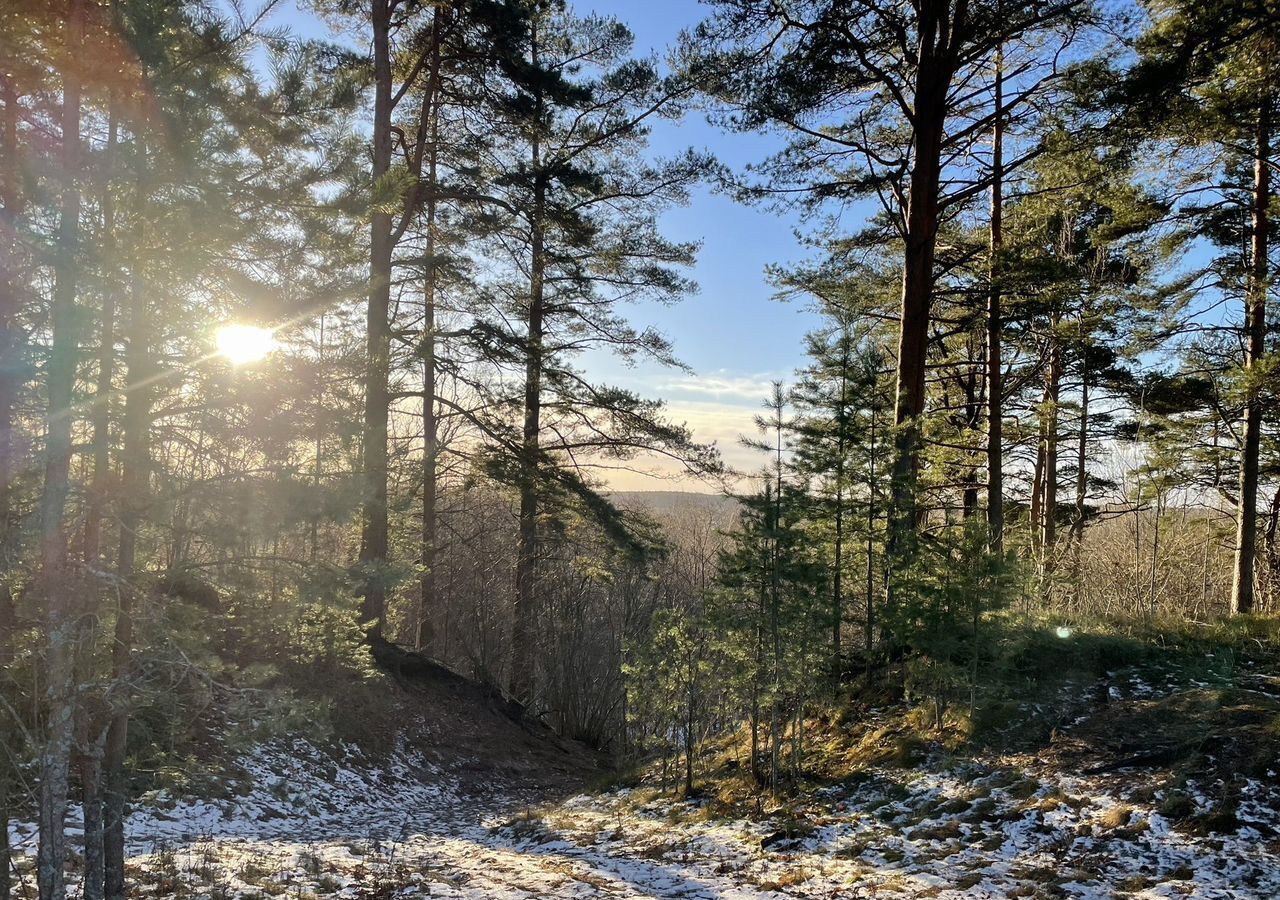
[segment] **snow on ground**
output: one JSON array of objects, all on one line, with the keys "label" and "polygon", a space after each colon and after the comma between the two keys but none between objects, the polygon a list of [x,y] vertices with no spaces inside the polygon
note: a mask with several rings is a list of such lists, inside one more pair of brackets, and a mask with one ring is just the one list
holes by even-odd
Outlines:
[{"label": "snow on ground", "polygon": [[[260,779],[245,795],[219,801],[177,802],[158,794],[129,821],[130,848],[140,895],[213,898],[424,897],[506,900],[510,898],[688,898],[730,900],[786,895],[811,898],[982,897],[1272,897],[1280,895],[1280,864],[1277,859],[1275,806],[1261,785],[1250,784],[1241,818],[1251,821],[1233,835],[1182,834],[1152,807],[1124,800],[1123,777],[1061,776],[971,762],[927,771],[878,770],[796,802],[759,821],[714,819],[700,803],[675,801],[646,789],[623,790],[597,797],[580,796],[535,812],[506,797],[463,798],[441,773],[406,755],[384,768],[325,768],[319,750],[293,744],[307,762],[290,761],[279,748],[258,753],[247,765]],[[31,851],[33,829],[17,828],[13,834]]]},{"label": "snow on ground", "polygon": [[[708,801],[678,801],[645,787],[531,807],[531,798],[505,790],[496,776],[478,795],[413,751],[401,750],[379,765],[349,746],[326,752],[302,740],[264,746],[243,762],[244,776],[225,779],[225,797],[182,801],[162,791],[144,797],[127,826],[137,896],[254,900],[265,898],[380,900],[432,897],[465,900],[524,900],[528,898],[680,898],[728,900],[786,896],[809,898],[1008,897],[1267,898],[1280,896],[1280,792],[1256,781],[1246,781],[1234,811],[1242,827],[1225,834],[1177,824],[1168,817],[1168,796],[1152,789],[1142,769],[1096,775],[1064,774],[1031,757],[954,760],[940,757],[917,769],[879,768],[781,806],[756,820],[716,818]],[[1180,803],[1208,813],[1221,786],[1188,784]],[[23,852],[34,852],[34,828],[16,825],[10,833]],[[33,891],[29,856],[22,864],[24,884]]]}]

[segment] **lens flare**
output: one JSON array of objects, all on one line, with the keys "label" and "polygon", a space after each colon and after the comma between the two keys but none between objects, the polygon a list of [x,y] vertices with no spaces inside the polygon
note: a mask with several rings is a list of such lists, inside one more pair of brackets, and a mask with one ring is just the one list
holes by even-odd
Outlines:
[{"label": "lens flare", "polygon": [[237,366],[249,364],[263,359],[275,349],[274,333],[271,329],[252,325],[240,324],[230,324],[219,327],[215,334],[215,343],[218,354],[225,358],[232,364]]}]

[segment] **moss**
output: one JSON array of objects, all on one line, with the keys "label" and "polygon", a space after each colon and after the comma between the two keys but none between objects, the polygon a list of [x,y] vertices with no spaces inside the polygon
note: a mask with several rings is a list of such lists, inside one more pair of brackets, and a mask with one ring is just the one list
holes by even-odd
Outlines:
[{"label": "moss", "polygon": [[1141,875],[1135,875],[1119,881],[1116,885],[1116,890],[1122,895],[1130,893],[1137,893],[1145,890],[1155,883],[1149,877]]},{"label": "moss", "polygon": [[1204,834],[1231,834],[1239,830],[1241,823],[1238,817],[1235,804],[1231,802],[1222,802],[1206,813],[1191,819],[1198,831]]},{"label": "moss", "polygon": [[1006,840],[1006,835],[1001,831],[993,831],[982,841],[980,845],[983,850],[989,852],[999,850],[1004,844]]},{"label": "moss", "polygon": [[1179,821],[1187,819],[1194,815],[1196,808],[1194,801],[1185,791],[1173,790],[1166,793],[1158,808],[1159,814],[1174,821]]},{"label": "moss", "polygon": [[588,786],[587,791],[594,794],[610,793],[622,789],[631,789],[640,787],[644,780],[644,767],[632,764],[611,770],[593,779]]},{"label": "moss", "polygon": [[965,821],[975,824],[981,824],[996,821],[999,816],[996,802],[989,796],[976,800],[962,816]]},{"label": "moss", "polygon": [[906,834],[909,839],[915,841],[945,841],[959,838],[961,834],[961,823],[955,819],[949,819],[942,822],[929,823],[919,826]]},{"label": "moss", "polygon": [[1010,797],[1014,799],[1024,800],[1029,798],[1039,790],[1041,786],[1039,782],[1033,778],[1024,776],[1004,789],[1006,794]]},{"label": "moss", "polygon": [[966,811],[970,808],[971,801],[965,798],[955,797],[947,800],[937,806],[936,809],[937,813],[945,815],[956,815]]}]

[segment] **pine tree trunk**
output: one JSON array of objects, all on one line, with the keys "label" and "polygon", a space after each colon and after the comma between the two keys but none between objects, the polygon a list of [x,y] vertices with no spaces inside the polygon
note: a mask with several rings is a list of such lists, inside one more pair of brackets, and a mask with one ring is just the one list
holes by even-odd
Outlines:
[{"label": "pine tree trunk", "polygon": [[[370,265],[366,321],[366,377],[362,435],[363,477],[362,529],[359,559],[364,575],[361,622],[370,638],[381,638],[386,610],[388,546],[388,508],[387,504],[390,335],[389,317],[393,243],[391,214],[382,207],[371,211]],[[371,14],[373,43],[375,100],[372,133],[371,190],[381,189],[392,162],[392,67],[390,37],[392,0],[373,0]]]},{"label": "pine tree trunk", "polygon": [[[0,192],[3,211],[0,215],[0,362],[0,464],[0,566],[7,570],[14,563],[12,518],[13,440],[13,420],[19,377],[14,362],[18,349],[17,321],[16,225],[19,201],[17,122],[17,98],[12,78],[0,71],[0,99],[4,103],[3,121],[0,125]],[[11,895],[10,873],[11,869],[8,830],[10,793],[12,784],[11,760],[18,755],[17,729],[8,723],[8,706],[0,710],[0,732],[6,736],[0,740],[0,900],[8,900]],[[13,639],[17,625],[14,599],[7,584],[0,585],[0,692],[7,694],[10,686],[9,665],[13,656]]]},{"label": "pine tree trunk", "polygon": [[874,645],[874,630],[876,621],[874,600],[875,588],[875,574],[874,555],[876,510],[875,493],[877,486],[876,472],[877,436],[878,417],[877,412],[877,404],[873,402],[870,419],[868,459],[867,499],[865,550],[866,559],[865,582],[865,626],[864,643],[866,674],[869,681],[872,669]]},{"label": "pine tree trunk", "polygon": [[762,784],[762,774],[759,767],[760,743],[759,737],[760,727],[760,706],[757,686],[753,684],[751,694],[750,735],[750,770],[754,784],[758,786]]},{"label": "pine tree trunk", "polygon": [[0,829],[0,900],[10,900],[12,893],[10,874],[12,853],[10,845],[8,830],[8,823],[11,817],[9,807],[9,777],[7,772],[0,772],[0,821],[3,825]]},{"label": "pine tree trunk", "polygon": [[759,590],[755,632],[755,665],[752,673],[751,696],[751,772],[756,786],[761,786],[765,783],[760,765],[760,751],[761,710],[760,693],[764,671],[764,624],[767,607],[766,581],[762,578]]},{"label": "pine tree trunk", "polygon": [[695,748],[694,732],[695,724],[695,699],[694,688],[690,687],[686,711],[685,734],[685,797],[691,796],[693,792],[693,759]]},{"label": "pine tree trunk", "polygon": [[40,760],[38,883],[41,900],[62,900],[65,896],[64,864],[65,858],[64,820],[68,804],[69,767],[73,741],[74,693],[73,689],[74,591],[70,578],[66,514],[72,446],[73,391],[78,357],[77,323],[78,259],[80,200],[79,189],[81,86],[76,67],[84,30],[84,0],[68,0],[66,27],[66,58],[70,63],[63,74],[62,139],[63,188],[54,267],[55,278],[51,318],[52,344],[47,365],[48,412],[44,485],[40,505],[42,541],[41,566],[46,641],[45,674],[45,741]]},{"label": "pine tree trunk", "polygon": [[[86,565],[92,570],[98,568],[100,561],[101,530],[110,478],[110,399],[113,387],[115,357],[116,279],[114,270],[103,271],[104,286],[101,311],[98,368],[91,419],[93,436],[92,477],[84,523],[83,556]],[[115,209],[111,186],[118,131],[113,94],[108,119],[108,134],[103,163],[106,170],[100,200],[102,215],[101,257],[107,267],[113,266],[116,258],[115,239]]]},{"label": "pine tree trunk", "polygon": [[1039,415],[1036,454],[1033,467],[1031,496],[1029,503],[1029,518],[1030,540],[1033,559],[1038,563],[1041,557],[1043,529],[1043,505],[1046,439],[1045,434],[1046,423],[1043,415]]},{"label": "pine tree trunk", "polygon": [[1000,46],[995,53],[995,119],[993,128],[992,175],[990,214],[990,249],[987,330],[987,386],[988,418],[987,441],[987,510],[990,552],[998,558],[1003,555],[1004,509],[1003,482],[1003,422],[1002,301],[999,274],[999,257],[1003,243],[1002,217],[1003,209],[1003,50]]},{"label": "pine tree trunk", "polygon": [[421,576],[416,646],[423,650],[430,643],[433,632],[431,617],[435,608],[438,535],[438,425],[435,409],[436,386],[435,369],[435,339],[433,334],[435,327],[434,300],[430,298],[424,328],[429,330],[423,339],[423,363],[424,377],[423,400],[424,409],[422,526],[421,543]]},{"label": "pine tree trunk", "polygon": [[1134,523],[1134,563],[1133,580],[1136,610],[1140,612],[1143,608],[1142,589],[1143,589],[1142,564],[1141,522],[1142,504],[1141,471],[1139,470],[1135,478]]},{"label": "pine tree trunk", "polygon": [[[317,377],[316,394],[314,399],[313,448],[314,455],[312,481],[315,494],[319,498],[323,477],[323,444],[325,421],[324,374]],[[317,506],[311,516],[309,532],[309,559],[314,564],[318,558],[320,508]],[[319,316],[317,342],[317,354],[316,363],[318,371],[323,374],[326,348],[326,314],[322,311]]]},{"label": "pine tree trunk", "polygon": [[[533,620],[536,608],[536,565],[538,550],[539,483],[543,357],[546,259],[545,242],[547,181],[542,166],[540,137],[535,133],[530,149],[534,184],[531,214],[531,262],[526,354],[523,428],[519,470],[520,509],[517,553],[515,618],[512,631],[511,693],[520,701],[527,702],[533,698]],[[543,100],[540,91],[535,94],[534,128],[541,127]],[[532,34],[532,66],[538,67],[538,32],[535,24]]]},{"label": "pine tree trunk", "polygon": [[[970,369],[965,377],[963,385],[965,397],[965,429],[972,434],[976,446],[981,440],[981,399],[979,395],[980,371],[984,364],[972,335],[970,335],[967,344],[967,361]],[[962,512],[964,520],[968,520],[978,513],[979,501],[979,485],[976,464],[966,470],[966,482],[962,496]]]},{"label": "pine tree trunk", "polygon": [[[116,279],[113,272],[104,272],[104,288],[101,313],[98,370],[91,418],[93,435],[92,476],[84,522],[83,558],[91,579],[90,588],[84,591],[86,608],[82,617],[78,645],[82,648],[90,647],[97,625],[98,607],[102,599],[97,572],[101,569],[101,531],[110,479],[110,400],[113,388],[115,357]],[[79,715],[84,719],[78,757],[84,830],[83,900],[102,900],[104,893],[103,803],[102,786],[102,745],[97,736],[101,726],[89,709],[81,709]],[[104,155],[106,171],[100,203],[102,211],[102,259],[112,266],[116,257],[114,236],[115,220],[111,182],[117,137],[117,123],[113,96],[108,118],[108,137]]]},{"label": "pine tree trunk", "polygon": [[[78,771],[81,783],[84,836],[82,883],[82,900],[104,900],[104,846],[103,837],[104,813],[102,789],[102,745],[91,732],[86,737],[86,746],[81,746],[78,761]],[[90,723],[91,730],[96,728],[96,723]]]},{"label": "pine tree trunk", "polygon": [[834,564],[832,582],[832,638],[833,680],[837,685],[841,679],[842,663],[841,633],[843,622],[844,512],[844,493],[846,441],[846,430],[848,426],[848,410],[847,383],[850,362],[847,335],[842,337],[842,351],[840,385],[840,419],[838,423],[837,454],[835,473],[836,487],[834,517]]},{"label": "pine tree trunk", "polygon": [[1254,576],[1257,541],[1257,499],[1259,478],[1262,417],[1257,370],[1265,350],[1266,322],[1266,301],[1268,286],[1268,243],[1270,190],[1270,136],[1268,111],[1265,105],[1260,108],[1256,132],[1252,226],[1251,267],[1245,324],[1247,345],[1244,370],[1246,398],[1243,418],[1239,486],[1236,547],[1231,606],[1232,614],[1250,613],[1254,607]]},{"label": "pine tree trunk", "polygon": [[[107,732],[103,766],[103,788],[104,806],[103,829],[105,894],[108,900],[119,900],[125,896],[125,859],[124,822],[127,794],[125,763],[129,723],[128,690],[124,689],[131,675],[135,612],[139,595],[137,555],[139,531],[144,520],[149,495],[150,449],[153,391],[151,386],[155,367],[152,360],[151,311],[146,288],[138,273],[144,262],[136,258],[131,282],[125,353],[125,405],[122,424],[121,485],[122,502],[116,571],[119,582],[112,659],[112,678],[125,701],[117,705]],[[145,148],[139,154],[145,161]]]},{"label": "pine tree trunk", "polygon": [[1264,537],[1265,558],[1268,589],[1266,600],[1272,610],[1276,609],[1280,584],[1280,543],[1278,539],[1280,535],[1280,487],[1276,488],[1271,500]]},{"label": "pine tree trunk", "polygon": [[423,477],[420,592],[417,629],[415,643],[420,650],[428,644],[432,632],[430,617],[435,606],[438,535],[438,424],[435,406],[436,390],[436,302],[438,275],[437,253],[437,220],[439,133],[439,110],[441,99],[441,41],[443,8],[437,8],[433,22],[430,72],[423,106],[424,118],[421,127],[428,129],[425,213],[425,254],[427,262],[423,291],[424,315],[421,349],[423,372]]},{"label": "pine tree trunk", "polygon": [[781,755],[780,708],[782,696],[782,669],[783,657],[780,615],[781,611],[781,549],[779,539],[781,524],[783,477],[782,442],[782,429],[779,427],[777,436],[776,485],[772,513],[772,538],[770,543],[770,626],[773,649],[773,688],[771,700],[770,726],[771,756],[771,786],[774,793],[778,790]]},{"label": "pine tree trunk", "polygon": [[937,47],[948,5],[931,0],[920,5],[917,78],[914,91],[915,137],[907,209],[897,366],[894,450],[887,545],[891,604],[894,579],[913,562],[916,552],[916,534],[921,518],[917,488],[921,419],[924,412],[929,320],[934,280],[934,262],[938,225],[941,154],[946,118],[946,100],[952,72],[948,52]]},{"label": "pine tree trunk", "polygon": [[[15,723],[10,722],[8,704],[0,707],[0,753],[0,900],[8,900],[11,896],[11,851],[7,826],[11,818],[10,801],[13,782],[11,760],[19,758],[20,748],[17,741],[18,730]],[[9,670],[13,657],[13,638],[15,626],[11,603],[6,592],[6,596],[0,596],[0,694],[8,695],[11,685]],[[9,486],[6,482],[0,485],[0,491],[7,495]]]},{"label": "pine tree trunk", "polygon": [[1149,571],[1149,577],[1150,613],[1154,616],[1156,612],[1157,600],[1158,578],[1162,518],[1164,509],[1164,493],[1162,488],[1157,487],[1155,509],[1153,523],[1153,542],[1151,564]]},{"label": "pine tree trunk", "polygon": [[520,466],[520,500],[516,582],[516,604],[513,634],[511,691],[518,700],[527,701],[532,698],[533,622],[536,606],[536,563],[538,551],[538,527],[541,390],[543,331],[543,280],[545,264],[541,224],[534,224],[534,248],[526,357],[523,439]]},{"label": "pine tree trunk", "polygon": [[1057,333],[1059,318],[1056,312],[1051,317],[1051,340],[1042,414],[1044,421],[1042,432],[1044,441],[1043,500],[1042,506],[1041,571],[1046,577],[1052,574],[1057,535],[1058,480],[1058,414],[1062,368],[1061,361],[1061,343]]},{"label": "pine tree trunk", "polygon": [[1081,387],[1080,416],[1077,439],[1077,467],[1074,511],[1071,529],[1072,565],[1072,577],[1076,602],[1081,602],[1083,591],[1083,571],[1082,567],[1083,539],[1087,509],[1088,481],[1087,465],[1088,459],[1089,403],[1089,375],[1087,361],[1081,361]]}]

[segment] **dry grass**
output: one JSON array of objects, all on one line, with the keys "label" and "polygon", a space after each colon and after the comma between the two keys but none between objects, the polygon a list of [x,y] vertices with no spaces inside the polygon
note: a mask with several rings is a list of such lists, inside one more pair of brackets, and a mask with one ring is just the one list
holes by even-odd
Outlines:
[{"label": "dry grass", "polygon": [[1134,814],[1133,808],[1126,805],[1119,805],[1107,811],[1099,820],[1100,825],[1107,830],[1115,830],[1128,825]]},{"label": "dry grass", "polygon": [[772,876],[766,879],[756,881],[757,886],[766,891],[781,892],[787,888],[797,886],[811,879],[818,873],[814,870],[806,867],[800,866]]}]

